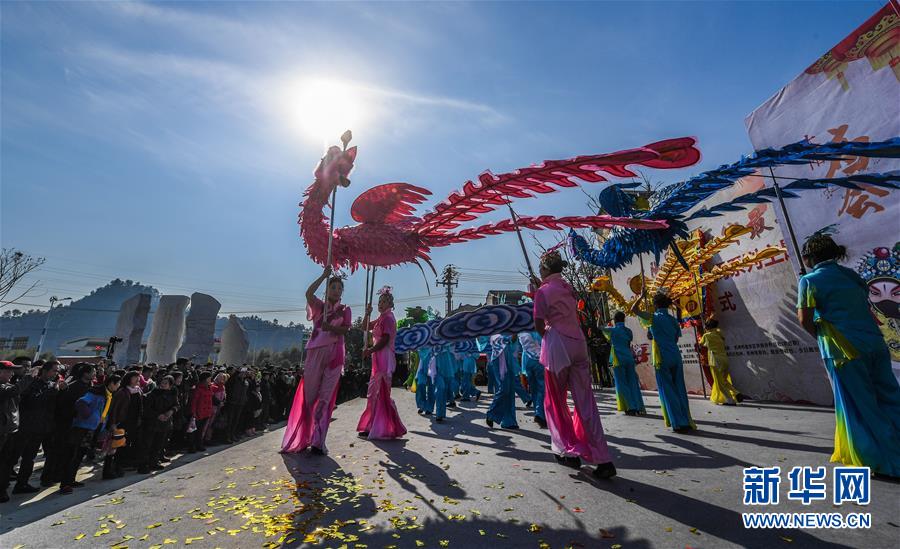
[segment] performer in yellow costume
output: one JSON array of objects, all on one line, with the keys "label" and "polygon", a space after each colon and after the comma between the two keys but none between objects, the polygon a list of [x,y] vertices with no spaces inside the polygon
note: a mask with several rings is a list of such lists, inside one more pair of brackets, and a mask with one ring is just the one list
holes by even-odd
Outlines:
[{"label": "performer in yellow costume", "polygon": [[732,383],[729,371],[729,364],[723,335],[718,327],[718,320],[710,319],[706,324],[707,330],[700,339],[700,344],[707,348],[708,363],[713,377],[713,384],[710,396],[710,401],[716,404],[734,405],[743,399]]}]

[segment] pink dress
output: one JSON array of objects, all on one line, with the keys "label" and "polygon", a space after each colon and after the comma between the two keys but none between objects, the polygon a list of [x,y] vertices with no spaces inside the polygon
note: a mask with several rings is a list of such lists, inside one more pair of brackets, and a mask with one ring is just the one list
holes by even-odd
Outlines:
[{"label": "pink dress", "polygon": [[[542,340],[540,360],[545,369],[546,392],[544,401],[546,418],[551,436],[551,448],[559,455],[577,457],[590,464],[600,464],[612,462],[591,385],[590,362],[587,346],[577,316],[577,301],[573,290],[560,274],[554,274],[545,278],[543,284],[534,295],[534,318],[544,320],[547,329]],[[567,392],[572,394],[574,413],[568,407]]]},{"label": "pink dress", "polygon": [[357,428],[357,432],[369,432],[368,439],[393,439],[404,435],[407,431],[400,418],[395,404],[391,398],[391,378],[396,366],[394,347],[397,325],[392,311],[388,310],[381,314],[373,324],[373,336],[376,343],[386,334],[389,340],[385,347],[372,354],[372,368],[367,397],[367,405],[359,421]]},{"label": "pink dress", "polygon": [[[311,446],[326,451],[325,440],[336,400],[339,381],[345,361],[344,336],[321,330],[322,324],[325,320],[325,303],[315,297],[307,306],[307,319],[313,321],[313,331],[306,347],[306,357],[303,376],[297,389],[287,423],[282,444],[282,452],[291,453],[300,452]],[[339,303],[334,305],[328,305],[327,320],[333,326],[351,327],[352,322],[351,309]]]}]

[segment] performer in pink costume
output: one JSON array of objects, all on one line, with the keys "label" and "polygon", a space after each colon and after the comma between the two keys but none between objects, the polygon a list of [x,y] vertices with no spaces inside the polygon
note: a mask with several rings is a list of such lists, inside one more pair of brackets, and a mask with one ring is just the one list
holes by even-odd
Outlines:
[{"label": "performer in pink costume", "polygon": [[[375,345],[365,351],[365,357],[372,356],[372,367],[367,396],[367,405],[359,421],[357,428],[360,437],[372,440],[398,438],[405,434],[407,430],[401,420],[394,402],[391,398],[391,379],[396,366],[394,348],[397,326],[392,310],[394,306],[394,300],[389,287],[385,287],[379,292],[380,296],[378,303],[379,317],[368,325],[368,329],[372,329]],[[366,312],[366,319],[370,317],[372,311],[370,305]]]},{"label": "performer in pink costume", "polygon": [[343,281],[336,277],[329,278],[326,294],[327,302],[318,299],[315,294],[319,287],[331,274],[331,267],[326,267],[322,275],[310,285],[306,293],[307,305],[307,319],[313,322],[313,330],[306,347],[306,358],[303,376],[295,394],[282,443],[282,453],[295,453],[310,448],[313,454],[326,454],[325,439],[336,400],[339,381],[345,361],[344,336],[350,328],[352,320],[350,308],[340,303],[343,290]]},{"label": "performer in pink costume", "polygon": [[[586,342],[577,317],[577,301],[573,290],[560,274],[566,265],[557,250],[545,255],[541,260],[540,273],[543,281],[534,296],[534,316],[536,329],[542,337],[540,360],[545,369],[546,390],[544,399],[546,419],[551,436],[551,445],[559,463],[579,469],[583,461],[598,465],[592,475],[598,478],[609,478],[616,475],[605,437],[591,386],[590,363]],[[570,390],[574,403],[574,417],[567,404],[567,394]]]}]

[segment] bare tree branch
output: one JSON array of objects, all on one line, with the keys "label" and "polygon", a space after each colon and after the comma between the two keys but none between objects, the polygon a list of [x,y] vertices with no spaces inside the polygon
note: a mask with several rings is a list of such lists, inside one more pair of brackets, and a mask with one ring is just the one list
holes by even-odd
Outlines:
[{"label": "bare tree branch", "polygon": [[[13,248],[3,248],[0,254],[0,301],[9,301],[5,298],[21,280],[25,276],[39,267],[45,262],[45,258],[34,257]],[[36,285],[36,283],[20,295],[16,300],[22,297]]]}]

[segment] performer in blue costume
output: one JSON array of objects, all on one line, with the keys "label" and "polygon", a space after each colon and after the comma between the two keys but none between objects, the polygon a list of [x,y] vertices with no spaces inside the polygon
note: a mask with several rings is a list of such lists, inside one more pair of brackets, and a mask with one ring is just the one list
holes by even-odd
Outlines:
[{"label": "performer in blue costume", "polygon": [[466,351],[461,354],[461,381],[460,385],[461,395],[461,400],[468,402],[473,398],[477,401],[480,400],[481,392],[474,386],[473,379],[477,372],[477,359],[480,354],[476,351]]},{"label": "performer in blue costume", "polygon": [[493,357],[491,351],[491,338],[487,336],[479,336],[476,340],[478,351],[487,353],[488,361],[485,370],[487,388],[486,386],[487,393],[495,394],[500,383],[496,376],[497,366],[495,363],[496,358]]},{"label": "performer in blue costume", "polygon": [[836,422],[832,462],[839,462],[849,466],[868,466],[878,476],[900,479],[900,387],[892,372],[890,353],[869,309],[867,285],[857,273],[836,263],[846,257],[846,249],[836,244],[829,235],[817,231],[806,241],[802,250],[802,258],[812,271],[800,278],[798,289],[798,317],[804,329],[816,337],[833,388]]},{"label": "performer in blue costume", "polygon": [[510,336],[494,335],[491,339],[491,356],[490,367],[495,369],[494,375],[498,381],[497,390],[494,394],[492,401],[486,415],[486,422],[489,427],[493,427],[494,423],[499,423],[502,428],[515,429],[519,428],[516,418],[514,380],[518,375],[520,368],[515,356],[517,344]]},{"label": "performer in blue costume", "polygon": [[436,359],[436,376],[434,382],[434,390],[435,418],[437,422],[443,422],[446,417],[446,411],[448,403],[452,398],[450,392],[451,384],[454,368],[454,360],[451,345],[446,344],[435,347]]},{"label": "performer in blue costume", "polygon": [[615,384],[618,411],[624,411],[626,415],[637,415],[646,413],[638,378],[635,368],[634,356],[630,346],[634,336],[630,329],[625,326],[625,314],[618,310],[614,315],[614,326],[610,328],[603,328],[604,333],[611,343],[610,362]]},{"label": "performer in blue costume", "polygon": [[541,336],[535,331],[530,332],[523,332],[518,335],[519,344],[522,346],[521,372],[526,377],[531,401],[534,406],[534,421],[542,428],[547,428],[546,418],[544,410],[545,387],[544,368],[540,361]]},{"label": "performer in blue costume", "polygon": [[[649,329],[652,336],[652,361],[655,368],[659,396],[666,426],[671,426],[674,431],[680,433],[697,428],[691,417],[688,398],[684,381],[682,356],[677,343],[682,334],[678,320],[671,315],[668,309],[673,303],[665,293],[659,293],[653,297],[653,304],[656,310],[652,315],[646,312],[636,312],[643,326]],[[638,299],[631,310],[635,311],[642,299]]]},{"label": "performer in blue costume", "polygon": [[435,403],[434,400],[434,376],[429,375],[429,368],[435,368],[431,363],[434,356],[434,350],[430,347],[423,347],[418,350],[419,360],[419,364],[416,376],[416,401],[419,414],[432,415]]},{"label": "performer in blue costume", "polygon": [[447,405],[449,408],[456,409],[457,407],[456,401],[460,398],[459,391],[462,365],[459,355],[451,349],[450,351],[451,367],[451,374],[448,383],[448,400]]}]

